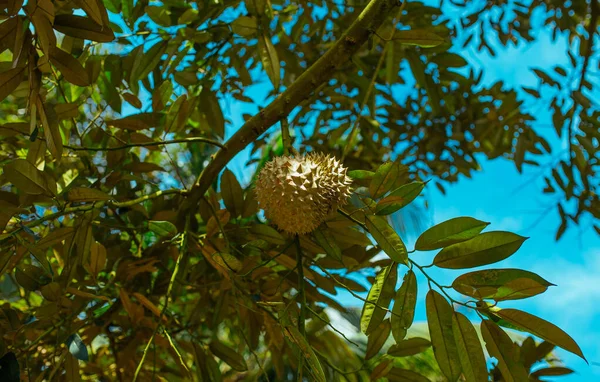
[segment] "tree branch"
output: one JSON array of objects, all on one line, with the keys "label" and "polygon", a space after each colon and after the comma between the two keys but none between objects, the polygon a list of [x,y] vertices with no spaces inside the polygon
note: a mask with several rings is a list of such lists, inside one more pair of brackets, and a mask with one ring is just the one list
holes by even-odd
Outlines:
[{"label": "tree branch", "polygon": [[377,29],[382,25],[389,15],[391,10],[400,4],[395,0],[371,0],[353,23],[334,45],[293,83],[270,104],[246,122],[225,144],[199,176],[187,199],[182,204],[179,212],[180,218],[191,208],[196,205],[220,172],[233,157],[260,136],[269,128],[286,116],[303,100],[322,84],[327,82],[341,65],[351,58]]},{"label": "tree branch", "polygon": [[135,147],[148,147],[164,145],[179,143],[183,143],[202,142],[224,148],[224,145],[220,143],[210,139],[202,137],[193,137],[189,138],[185,138],[162,141],[157,141],[141,143],[133,143],[115,147],[106,147],[102,148],[90,147],[78,147],[66,145],[62,146],[68,149],[74,151],[115,151],[122,150]]}]

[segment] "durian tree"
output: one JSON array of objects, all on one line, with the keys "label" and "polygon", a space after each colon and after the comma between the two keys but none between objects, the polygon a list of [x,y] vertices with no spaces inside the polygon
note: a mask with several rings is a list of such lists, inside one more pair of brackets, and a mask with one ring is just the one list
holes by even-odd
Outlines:
[{"label": "durian tree", "polygon": [[[547,320],[510,307],[510,301],[537,296],[554,284],[531,272],[492,265],[515,254],[526,238],[470,217],[457,217],[415,233],[419,237],[410,249],[391,223],[430,186],[440,188],[478,170],[480,158],[508,158],[521,172],[552,155],[552,166],[544,166],[545,192],[558,195],[556,206],[562,219],[557,239],[571,226],[587,223],[598,231],[598,105],[592,94],[597,88],[589,73],[594,62],[598,9],[597,1],[474,2],[370,0],[274,1],[0,0],[0,286],[0,381],[36,380],[205,381],[261,380],[526,381],[573,372],[547,356],[555,346],[586,359],[573,338]],[[459,54],[462,46],[494,53],[505,46],[535,41],[533,18],[568,39],[569,67],[556,66],[551,73],[536,69],[540,88],[508,88],[501,83],[483,87],[481,75]],[[349,313],[335,296],[345,290],[363,304],[358,323],[367,343],[357,343],[336,328],[335,316]],[[553,110],[553,125],[562,142],[555,145],[533,127],[537,117],[523,106],[522,92]],[[428,338],[406,336],[413,323],[416,303],[426,302]],[[431,268],[465,270],[450,286],[443,285],[431,275]],[[509,332],[527,332],[538,338],[515,342]]]}]

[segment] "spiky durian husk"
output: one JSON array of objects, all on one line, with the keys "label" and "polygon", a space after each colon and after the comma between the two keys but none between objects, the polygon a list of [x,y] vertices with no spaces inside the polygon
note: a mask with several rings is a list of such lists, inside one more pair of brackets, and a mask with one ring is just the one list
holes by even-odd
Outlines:
[{"label": "spiky durian husk", "polygon": [[346,174],[347,169],[335,158],[321,153],[310,153],[305,155],[285,156],[277,157],[265,164],[257,178],[255,190],[259,204],[264,209],[266,217],[276,224],[281,230],[294,234],[304,234],[313,231],[331,214],[337,210],[338,206],[344,205],[351,193],[350,185],[352,181]]}]

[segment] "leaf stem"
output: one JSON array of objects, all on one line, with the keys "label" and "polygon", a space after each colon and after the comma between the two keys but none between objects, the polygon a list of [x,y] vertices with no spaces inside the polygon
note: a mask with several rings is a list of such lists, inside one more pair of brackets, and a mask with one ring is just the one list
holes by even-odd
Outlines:
[{"label": "leaf stem", "polygon": [[191,137],[189,138],[183,138],[163,141],[159,141],[139,143],[132,143],[121,146],[113,147],[103,147],[99,148],[95,147],[73,146],[66,145],[62,146],[73,151],[117,151],[135,147],[148,147],[166,145],[180,143],[188,143],[201,142],[206,143],[217,146],[224,149],[224,145],[216,141],[207,138],[201,137]]},{"label": "leaf stem", "polygon": [[[296,264],[298,275],[298,295],[300,306],[300,311],[298,321],[298,328],[300,335],[306,338],[305,326],[306,312],[306,301],[304,280],[303,263],[303,256],[299,238],[296,234],[295,239],[297,254],[297,266]],[[304,357],[300,351],[298,368],[297,375],[297,381],[300,382],[302,381],[302,372],[304,361]]]}]

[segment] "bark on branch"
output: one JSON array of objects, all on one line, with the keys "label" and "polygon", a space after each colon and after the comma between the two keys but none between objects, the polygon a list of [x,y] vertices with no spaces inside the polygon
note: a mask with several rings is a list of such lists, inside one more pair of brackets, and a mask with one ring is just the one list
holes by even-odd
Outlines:
[{"label": "bark on branch", "polygon": [[371,0],[348,29],[332,47],[291,85],[271,103],[250,119],[227,141],[224,146],[202,172],[198,178],[188,197],[181,207],[179,213],[180,217],[188,212],[191,207],[196,205],[218,175],[231,159],[248,145],[253,142],[269,128],[286,116],[301,102],[321,85],[330,79],[338,68],[352,57],[368,39],[385,21],[393,8],[401,4],[397,0]]}]

